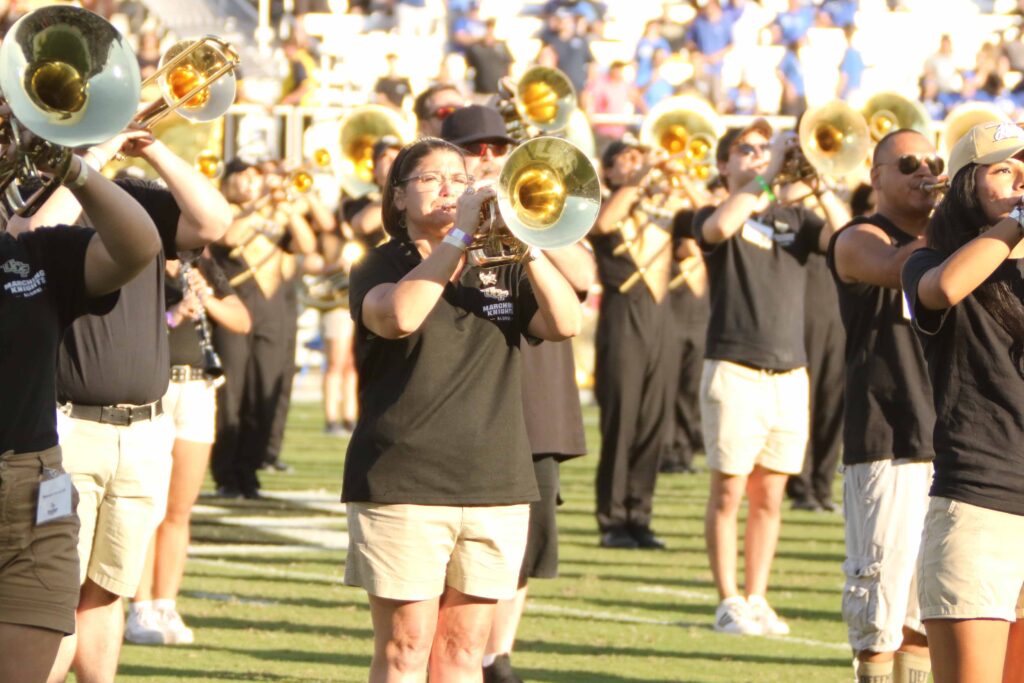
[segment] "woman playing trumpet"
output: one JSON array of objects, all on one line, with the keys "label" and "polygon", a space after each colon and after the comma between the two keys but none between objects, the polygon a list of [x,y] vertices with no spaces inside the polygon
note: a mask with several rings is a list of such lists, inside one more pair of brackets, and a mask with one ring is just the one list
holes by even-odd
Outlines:
[{"label": "woman playing trumpet", "polygon": [[578,334],[582,314],[573,289],[538,250],[524,262],[484,269],[466,268],[466,250],[479,226],[482,208],[496,196],[491,188],[473,189],[460,149],[439,139],[425,138],[403,149],[390,169],[383,194],[383,223],[392,240],[370,251],[351,273],[350,306],[356,326],[356,359],[360,385],[360,414],[345,462],[343,500],[347,502],[350,543],[345,582],[367,590],[376,636],[369,680],[382,681],[418,672],[442,681],[479,681],[483,653],[496,600],[514,596],[527,533],[528,503],[537,497],[519,387],[519,335],[558,341]]}]

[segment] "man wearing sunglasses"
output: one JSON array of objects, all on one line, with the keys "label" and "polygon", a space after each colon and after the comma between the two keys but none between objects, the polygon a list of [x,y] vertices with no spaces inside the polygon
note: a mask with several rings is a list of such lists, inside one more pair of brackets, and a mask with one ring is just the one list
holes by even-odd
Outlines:
[{"label": "man wearing sunglasses", "polygon": [[857,654],[857,680],[874,682],[928,680],[929,654],[913,582],[932,475],[934,413],[929,377],[919,340],[911,326],[910,313],[900,291],[900,271],[912,252],[925,245],[923,235],[937,197],[926,189],[944,169],[928,138],[912,130],[899,130],[882,139],[875,148],[871,177],[878,209],[874,215],[856,218],[832,239],[828,261],[837,285],[840,309],[847,333],[845,415],[843,446],[846,552],[843,609],[851,646]]},{"label": "man wearing sunglasses", "polygon": [[457,110],[445,119],[442,125],[440,137],[459,146],[465,152],[466,170],[478,183],[496,180],[503,164],[513,146],[514,142],[507,134],[503,117],[495,108],[479,105],[473,105]]},{"label": "man wearing sunglasses", "polygon": [[[769,575],[781,524],[780,509],[787,477],[802,470],[809,425],[809,392],[804,334],[805,263],[810,252],[824,252],[834,229],[850,220],[846,207],[830,190],[816,191],[827,222],[802,207],[778,203],[775,193],[785,158],[797,145],[792,132],[774,136],[770,125],[761,118],[744,129],[731,129],[719,140],[716,157],[729,194],[721,204],[698,211],[693,222],[694,235],[703,250],[710,286],[710,313],[700,394],[702,422],[711,480],[705,527],[708,557],[721,602],[716,611],[714,629],[719,632],[744,635],[784,635],[790,630],[766,602]],[[749,503],[745,537],[745,590],[741,594],[737,579],[737,542],[738,512],[745,493]]]},{"label": "man wearing sunglasses", "polygon": [[444,119],[459,109],[465,106],[465,101],[463,96],[456,86],[446,83],[438,83],[431,86],[419,94],[414,101],[414,112],[417,119],[419,135],[423,137],[438,137],[441,133],[441,129]]}]

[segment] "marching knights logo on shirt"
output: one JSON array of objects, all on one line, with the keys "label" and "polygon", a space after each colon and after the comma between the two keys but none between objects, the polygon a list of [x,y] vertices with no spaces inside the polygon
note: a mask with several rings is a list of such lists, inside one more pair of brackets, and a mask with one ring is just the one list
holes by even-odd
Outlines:
[{"label": "marching knights logo on shirt", "polygon": [[19,298],[30,298],[42,293],[47,281],[45,271],[40,270],[30,277],[31,269],[28,263],[11,258],[0,265],[0,270],[4,275],[3,290],[11,296]]},{"label": "marching knights logo on shirt", "polygon": [[762,249],[769,250],[777,243],[780,247],[787,247],[795,242],[796,236],[789,224],[775,219],[772,225],[768,225],[752,218],[748,218],[745,222],[741,231],[741,237],[746,241]]}]

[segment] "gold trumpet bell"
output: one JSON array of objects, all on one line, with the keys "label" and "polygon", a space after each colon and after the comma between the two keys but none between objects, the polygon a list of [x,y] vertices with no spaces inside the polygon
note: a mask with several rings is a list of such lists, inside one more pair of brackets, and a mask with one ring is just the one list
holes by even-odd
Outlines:
[{"label": "gold trumpet bell", "polygon": [[595,221],[601,204],[600,186],[596,169],[584,153],[573,144],[559,138],[545,136],[532,139],[516,148],[507,160],[497,183],[498,206],[503,220],[514,237],[527,245],[547,249],[563,247],[577,242],[587,234]]},{"label": "gold trumpet bell", "polygon": [[862,108],[861,112],[868,125],[873,140],[877,142],[889,133],[899,129],[913,129],[929,137],[931,128],[930,118],[927,112],[920,103],[895,92],[882,92],[871,96]]},{"label": "gold trumpet bell", "polygon": [[968,102],[955,107],[946,117],[943,122],[942,139],[942,144],[948,156],[955,144],[975,126],[983,123],[998,122],[1008,123],[1012,120],[1001,110],[991,104],[980,102]]},{"label": "gold trumpet bell", "polygon": [[872,142],[868,124],[860,114],[845,103],[837,100],[810,111],[803,116],[798,133],[801,149],[805,157],[818,173],[834,177],[844,176],[856,169],[866,158]]},{"label": "gold trumpet bell", "polygon": [[412,128],[408,121],[394,111],[380,105],[366,105],[358,108],[346,117],[342,122],[339,135],[340,157],[338,161],[338,173],[341,186],[348,196],[353,197],[361,196],[376,189],[373,174],[372,151],[374,145],[383,137],[390,136],[397,139],[404,145],[413,138]]},{"label": "gold trumpet bell", "polygon": [[140,91],[140,77],[136,56],[116,28],[94,13],[69,5],[43,7],[24,16],[11,27],[0,46],[0,89],[10,106],[15,119],[39,137],[57,145],[69,147],[93,144],[107,140],[122,130],[132,120]]},{"label": "gold trumpet bell", "polygon": [[535,65],[526,71],[516,86],[516,105],[522,118],[526,124],[535,127],[544,133],[554,133],[564,130],[569,123],[570,116],[576,108],[576,94],[572,83],[564,73],[557,69]]},{"label": "gold trumpet bell", "polygon": [[195,159],[194,166],[201,174],[210,179],[219,178],[222,174],[224,169],[224,165],[220,157],[216,152],[209,150],[204,150],[197,155]]},{"label": "gold trumpet bell", "polygon": [[161,57],[156,76],[156,82],[168,107],[184,118],[197,122],[211,121],[223,115],[234,101],[237,87],[234,69],[238,63],[238,58],[231,47],[216,37],[206,36],[199,39],[179,41],[170,47]]}]

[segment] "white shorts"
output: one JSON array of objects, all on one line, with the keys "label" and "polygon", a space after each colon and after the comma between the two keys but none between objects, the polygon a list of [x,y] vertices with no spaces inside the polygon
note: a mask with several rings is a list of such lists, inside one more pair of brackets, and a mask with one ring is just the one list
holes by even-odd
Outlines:
[{"label": "white shorts", "polygon": [[320,318],[323,338],[331,340],[341,340],[351,336],[354,326],[350,312],[347,308],[337,308],[330,311],[322,312]]},{"label": "white shorts", "polygon": [[344,580],[347,585],[360,586],[373,596],[397,600],[424,600],[437,598],[448,585],[468,595],[498,600],[512,598],[516,592],[527,539],[529,512],[529,504],[471,507],[395,504],[349,503],[347,507],[348,527],[350,538]]},{"label": "white shorts", "polygon": [[846,559],[842,566],[846,577],[842,603],[843,618],[847,625],[849,642],[855,652],[867,651],[880,653],[897,651],[902,642],[904,626],[924,634],[916,592],[916,568],[933,469],[931,461],[882,461],[844,466],[843,499],[845,522]]},{"label": "white shorts", "polygon": [[216,389],[212,383],[204,379],[198,379],[185,382],[170,382],[163,400],[164,411],[172,417],[175,430],[175,439],[203,444],[213,444],[215,436],[216,414]]},{"label": "white shorts", "polygon": [[787,474],[798,474],[802,469],[809,429],[809,384],[805,367],[778,374],[720,360],[705,360],[701,379],[700,406],[705,445],[709,468],[730,475],[747,475],[758,465],[770,471]]},{"label": "white shorts", "polygon": [[919,597],[922,619],[997,619],[1013,622],[1024,617],[1024,554],[1021,550],[1021,542],[1024,537],[1024,516],[1006,513],[940,497],[931,498],[926,518],[919,563]]}]

